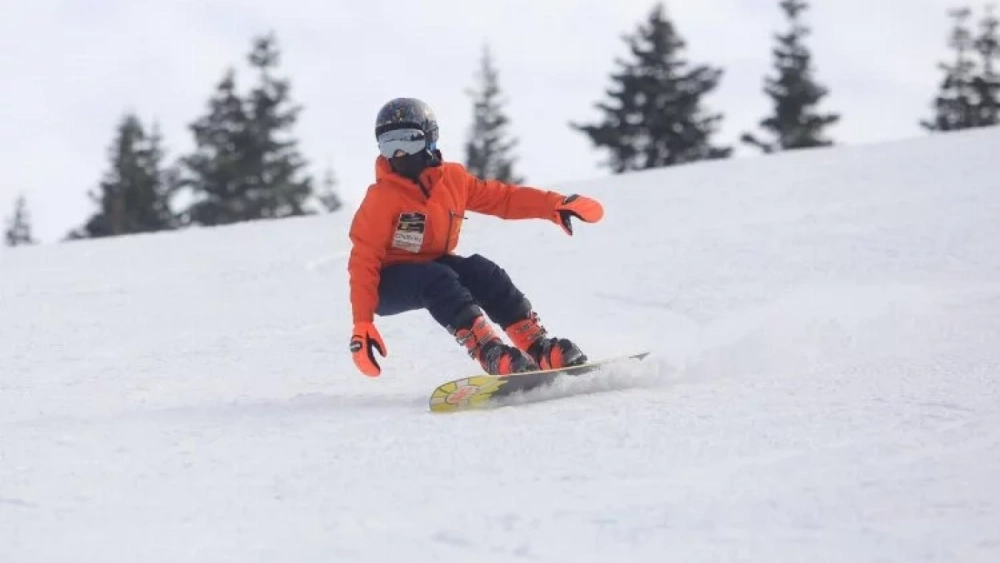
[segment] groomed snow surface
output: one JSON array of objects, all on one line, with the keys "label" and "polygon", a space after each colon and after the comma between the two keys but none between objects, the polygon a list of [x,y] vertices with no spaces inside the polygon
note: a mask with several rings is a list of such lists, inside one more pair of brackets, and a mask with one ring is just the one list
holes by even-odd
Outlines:
[{"label": "groomed snow surface", "polygon": [[484,254],[501,263],[533,301],[549,331],[575,339],[593,359],[649,349],[653,357],[631,368],[562,386],[544,400],[479,413],[429,414],[426,399],[435,385],[478,369],[424,311],[376,320],[390,351],[378,380],[359,375],[350,359],[346,268],[348,211],[326,216],[4,250],[0,268],[0,562],[550,562],[1000,562],[1000,131],[993,129],[873,146],[838,148],[691,165],[547,188],[596,196],[606,204],[605,222],[579,226],[573,238],[545,221],[504,222],[470,213],[458,252]]}]

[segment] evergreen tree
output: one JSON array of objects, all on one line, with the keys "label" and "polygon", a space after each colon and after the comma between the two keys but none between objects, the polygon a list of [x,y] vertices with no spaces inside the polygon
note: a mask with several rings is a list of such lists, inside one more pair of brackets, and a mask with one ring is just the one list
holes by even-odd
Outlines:
[{"label": "evergreen tree", "polygon": [[981,72],[972,80],[972,89],[977,99],[976,124],[983,126],[991,126],[1000,124],[1000,21],[995,12],[995,5],[989,5],[980,26],[980,34],[974,39],[973,46],[980,58],[981,64]]},{"label": "evergreen tree", "polygon": [[148,133],[138,118],[132,113],[124,115],[117,128],[116,136],[109,149],[110,166],[99,186],[98,192],[90,192],[89,196],[98,209],[83,226],[67,235],[69,239],[91,238],[167,230],[177,226],[170,204],[175,188],[173,172],[162,167],[163,155],[161,136],[156,125]]},{"label": "evergreen tree", "polygon": [[965,129],[977,126],[974,92],[972,88],[975,66],[971,56],[973,48],[973,37],[967,22],[972,13],[968,7],[950,10],[949,15],[956,21],[949,40],[949,45],[956,53],[954,64],[941,64],[940,68],[946,73],[939,92],[933,103],[935,114],[931,119],[920,122],[922,126],[931,131],[941,132]]},{"label": "evergreen tree", "polygon": [[14,211],[12,216],[6,221],[5,238],[6,245],[11,247],[25,245],[36,244],[32,234],[32,230],[30,216],[28,212],[25,197],[21,194],[15,201]]},{"label": "evergreen tree", "polygon": [[524,182],[523,178],[515,176],[513,169],[515,159],[510,153],[517,144],[517,139],[507,139],[507,127],[510,121],[504,110],[497,70],[494,65],[491,53],[487,45],[483,50],[480,69],[478,75],[478,88],[468,92],[473,100],[473,120],[466,145],[466,166],[473,175],[485,179],[496,179],[508,183],[520,184]]},{"label": "evergreen tree", "polygon": [[809,7],[804,0],[782,0],[779,5],[791,23],[788,33],[775,35],[777,46],[773,51],[776,76],[765,79],[765,92],[773,100],[774,114],[761,121],[759,126],[774,136],[773,141],[761,141],[748,132],[740,139],[745,143],[755,146],[767,153],[783,150],[828,146],[834,143],[823,137],[824,129],[840,120],[837,114],[818,114],[814,108],[830,92],[814,80],[811,53],[803,43],[810,30],[802,22],[801,13]]},{"label": "evergreen tree", "polygon": [[645,25],[640,25],[636,33],[625,38],[634,61],[616,60],[620,69],[611,75],[613,85],[606,92],[610,100],[595,105],[603,114],[603,120],[596,124],[584,125],[571,123],[571,127],[588,135],[593,144],[610,152],[610,158],[606,163],[614,173],[673,165],[707,159],[727,158],[733,149],[711,145],[711,141],[722,119],[722,114],[708,114],[702,107],[702,97],[717,88],[723,70],[703,65],[691,65],[681,57],[686,44],[665,14],[663,4],[656,4]]},{"label": "evergreen tree", "polygon": [[244,100],[236,91],[235,71],[231,69],[225,74],[209,104],[209,112],[190,126],[195,138],[196,151],[182,161],[186,171],[184,185],[192,189],[194,201],[185,213],[187,222],[204,225],[218,225],[256,219],[284,217],[307,214],[306,203],[312,195],[312,177],[302,174],[306,164],[289,132],[296,122],[301,108],[291,103],[289,81],[274,77],[272,73],[280,61],[274,36],[255,37],[248,59],[251,67],[258,71],[259,83]]},{"label": "evergreen tree", "polygon": [[182,185],[191,188],[194,200],[185,213],[185,222],[200,224],[225,224],[241,220],[246,213],[242,202],[246,188],[241,182],[249,144],[249,119],[244,110],[243,102],[235,90],[235,71],[229,70],[218,84],[214,95],[209,102],[209,113],[190,126],[195,138],[197,149],[193,154],[182,159],[181,163],[184,168]]},{"label": "evergreen tree", "polygon": [[337,211],[343,207],[342,201],[336,190],[336,179],[332,167],[328,166],[321,182],[321,186],[317,196],[321,206],[328,212],[333,212]]}]

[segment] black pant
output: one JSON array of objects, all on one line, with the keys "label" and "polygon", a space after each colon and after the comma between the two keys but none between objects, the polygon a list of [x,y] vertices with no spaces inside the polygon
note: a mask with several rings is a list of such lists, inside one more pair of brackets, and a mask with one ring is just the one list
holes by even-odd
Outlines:
[{"label": "black pant", "polygon": [[483,311],[493,321],[504,328],[528,316],[532,306],[500,266],[478,254],[467,257],[447,255],[430,262],[395,264],[382,268],[377,315],[386,316],[426,308],[436,321],[450,331],[471,326],[471,321]]}]

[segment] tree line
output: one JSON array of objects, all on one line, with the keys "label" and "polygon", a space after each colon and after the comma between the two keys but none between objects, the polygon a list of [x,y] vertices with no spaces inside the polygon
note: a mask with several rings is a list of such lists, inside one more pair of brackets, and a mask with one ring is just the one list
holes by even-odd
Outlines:
[{"label": "tree line", "polygon": [[[213,226],[257,219],[279,218],[337,211],[341,206],[333,171],[328,166],[319,184],[309,173],[292,131],[303,107],[292,102],[290,80],[276,75],[281,57],[273,34],[254,38],[247,60],[258,81],[245,95],[238,92],[236,71],[230,67],[219,81],[204,113],[188,126],[196,144],[192,152],[168,164],[157,124],[146,125],[132,112],[122,116],[108,151],[109,165],[97,188],[89,194],[96,210],[65,238],[69,240],[178,229],[194,225]],[[725,70],[685,57],[686,42],[660,2],[625,40],[629,57],[617,59],[604,99],[594,104],[602,118],[592,123],[568,123],[607,156],[600,164],[617,173],[676,165],[695,161],[730,158],[733,148],[715,142],[724,114],[707,108],[703,98],[719,86]],[[819,82],[807,40],[811,28],[805,24],[806,0],[779,0],[788,29],[773,35],[772,69],[762,82],[772,109],[758,123],[759,131],[745,131],[738,140],[766,154],[834,145],[826,130],[840,120],[839,114],[818,109],[830,90]],[[954,24],[946,43],[953,57],[940,65],[943,77],[930,105],[932,113],[918,124],[931,133],[1000,125],[1000,20],[991,4],[974,23],[972,8],[962,7],[947,12]],[[465,91],[472,100],[472,117],[464,149],[464,163],[475,175],[517,183],[526,181],[516,168],[516,139],[509,131],[511,124],[493,55],[487,45],[483,50],[473,89]],[[22,195],[6,223],[5,240],[9,246],[34,243],[26,201]]]}]

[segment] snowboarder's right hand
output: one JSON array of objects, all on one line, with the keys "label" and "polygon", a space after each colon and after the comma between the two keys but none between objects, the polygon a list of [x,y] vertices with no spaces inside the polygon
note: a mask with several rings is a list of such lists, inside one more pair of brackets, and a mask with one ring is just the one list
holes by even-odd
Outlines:
[{"label": "snowboarder's right hand", "polygon": [[351,336],[350,349],[354,361],[359,370],[368,377],[379,377],[381,370],[375,358],[374,351],[377,350],[383,357],[387,357],[387,349],[381,336],[372,322],[356,322]]}]

